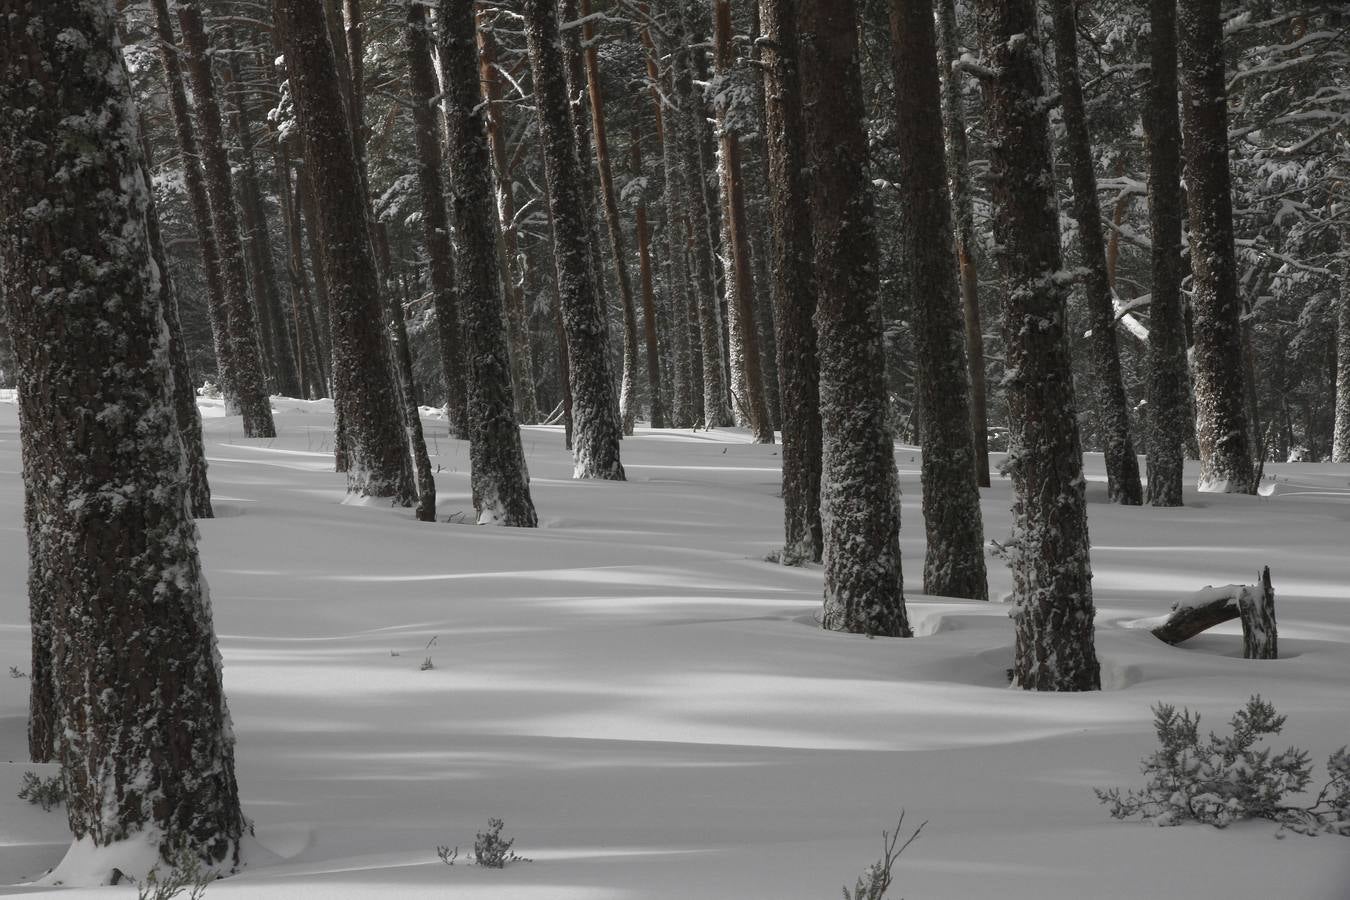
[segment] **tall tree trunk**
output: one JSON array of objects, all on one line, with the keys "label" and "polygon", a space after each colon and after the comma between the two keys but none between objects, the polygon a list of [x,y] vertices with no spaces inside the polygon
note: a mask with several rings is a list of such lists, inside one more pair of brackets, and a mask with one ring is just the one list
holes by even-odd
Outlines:
[{"label": "tall tree trunk", "polygon": [[1343,226],[1341,232],[1342,253],[1336,339],[1336,368],[1333,437],[1332,462],[1350,463],[1350,226]]},{"label": "tall tree trunk", "polygon": [[765,143],[769,169],[771,237],[770,286],[775,318],[782,407],[782,486],[785,541],[781,560],[786,564],[821,561],[823,545],[820,500],[822,453],[819,395],[819,365],[814,317],[816,305],[811,216],[806,168],[806,141],[801,107],[802,89],[798,60],[797,0],[758,0],[764,40],[762,69],[765,81]]},{"label": "tall tree trunk", "polygon": [[[662,396],[662,378],[660,352],[658,341],[658,322],[645,195],[638,194],[635,211],[635,226],[639,257],[639,269],[643,308],[643,318],[650,414],[649,423],[652,428],[666,428],[664,402]],[[642,178],[641,129],[634,125],[631,139],[632,169],[635,178]],[[661,129],[658,124],[658,141]]]},{"label": "tall tree trunk", "polygon": [[1051,0],[1055,39],[1055,58],[1065,132],[1064,147],[1071,178],[1080,263],[1085,271],[1084,282],[1091,334],[1089,344],[1095,381],[1097,413],[1102,420],[1109,500],[1125,505],[1138,505],[1143,502],[1138,463],[1131,437],[1128,407],[1117,343],[1114,305],[1108,272],[1095,171],[1077,59],[1077,18],[1073,0]]},{"label": "tall tree trunk", "polygon": [[450,229],[446,211],[444,186],[441,174],[442,154],[434,107],[438,90],[433,66],[425,5],[410,1],[407,5],[406,36],[417,160],[417,174],[421,199],[423,240],[425,244],[437,335],[447,393],[446,409],[450,434],[460,439],[468,435],[467,410],[467,389],[464,373],[464,360]]},{"label": "tall tree trunk", "polygon": [[899,538],[899,493],[893,443],[885,423],[886,399],[877,240],[858,49],[858,23],[854,0],[798,0],[800,72],[808,165],[813,173],[810,194],[813,227],[823,449],[822,515],[824,532],[824,625],[827,629],[890,636],[911,636],[903,594]]},{"label": "tall tree trunk", "polygon": [[733,424],[723,366],[723,332],[716,291],[716,282],[710,225],[712,211],[705,188],[700,145],[706,126],[701,98],[695,92],[686,10],[680,9],[674,15],[671,51],[675,99],[680,111],[679,133],[687,198],[686,226],[694,272],[693,285],[699,329],[704,412],[703,427],[724,427]]},{"label": "tall tree trunk", "polygon": [[975,229],[967,134],[959,73],[953,67],[959,58],[957,14],[954,0],[939,0],[938,15],[943,64],[942,95],[944,125],[947,141],[947,167],[955,225],[955,235],[963,313],[970,395],[971,420],[975,444],[975,465],[979,487],[989,487],[991,483],[988,444],[988,419],[984,343],[979,294],[979,249]]},{"label": "tall tree trunk", "polygon": [[327,395],[327,376],[322,346],[314,316],[314,305],[304,267],[303,238],[297,192],[293,189],[290,157],[285,140],[275,134],[273,145],[277,193],[281,201],[284,225],[287,237],[287,264],[291,301],[291,313],[298,338],[297,350],[298,374],[307,396],[313,400]]},{"label": "tall tree trunk", "polygon": [[1254,493],[1256,489],[1248,416],[1244,406],[1242,331],[1240,321],[1241,299],[1237,280],[1228,149],[1226,82],[1219,0],[1182,0],[1179,21],[1179,46],[1183,85],[1185,176],[1188,203],[1193,287],[1196,428],[1200,452],[1199,489],[1203,492]]},{"label": "tall tree trunk", "polygon": [[587,240],[589,233],[582,207],[584,174],[569,121],[566,82],[560,46],[556,8],[552,0],[525,0],[523,6],[538,118],[554,224],[553,239],[563,313],[568,340],[575,429],[574,477],[625,480],[620,455],[621,425],[616,415],[609,364],[606,354],[603,312],[597,301],[595,286],[597,273],[590,261]]},{"label": "tall tree trunk", "polygon": [[964,340],[946,169],[936,43],[931,0],[892,0],[890,17],[897,112],[900,201],[900,249],[909,261],[917,361],[917,391],[924,427],[922,450],[922,499],[927,538],[924,578],[925,594],[980,599],[988,599],[982,520],[964,352]]},{"label": "tall tree trunk", "polygon": [[580,12],[583,20],[584,62],[596,158],[609,242],[619,289],[623,320],[623,363],[619,401],[620,414],[624,435],[632,435],[636,414],[637,347],[638,343],[636,309],[623,238],[623,233],[609,155],[606,124],[593,22],[587,19],[591,14],[591,0],[580,0]]},{"label": "tall tree trunk", "polygon": [[1185,266],[1182,258],[1181,159],[1182,141],[1177,105],[1176,0],[1150,0],[1150,60],[1149,93],[1144,122],[1148,151],[1152,281],[1148,359],[1148,393],[1147,418],[1149,429],[1147,456],[1148,500],[1155,507],[1182,506],[1184,453],[1189,424],[1190,393],[1186,330],[1180,292]]},{"label": "tall tree trunk", "polygon": [[1025,689],[1071,691],[1100,689],[1100,674],[1094,646],[1091,577],[1081,449],[1068,348],[1066,298],[1052,167],[1042,41],[1035,0],[977,0],[975,9],[980,25],[982,63],[996,74],[983,81],[990,141],[996,246],[1004,288],[1003,319],[1010,426],[1009,464],[1016,493],[1014,513],[1014,685]]},{"label": "tall tree trunk", "polygon": [[402,410],[410,466],[414,475],[417,502],[415,508],[417,520],[425,522],[436,522],[436,486],[422,427],[413,374],[411,355],[402,302],[393,291],[384,291],[385,311],[390,347]]},{"label": "tall tree trunk", "polygon": [[441,0],[439,40],[451,190],[450,208],[462,302],[459,309],[463,321],[468,365],[468,401],[473,489],[479,523],[523,527],[535,527],[537,523],[515,410],[509,353],[506,344],[504,297],[497,262],[490,161],[485,129],[485,110],[478,83],[478,58],[472,5],[456,0]]},{"label": "tall tree trunk", "polygon": [[520,421],[534,423],[539,417],[535,395],[532,351],[529,339],[529,319],[523,287],[523,276],[517,269],[521,259],[516,218],[517,214],[511,166],[508,157],[502,114],[503,101],[495,37],[490,27],[483,27],[484,14],[480,13],[478,35],[482,87],[487,105],[487,131],[497,183],[497,208],[501,224],[500,234],[504,245],[506,312],[513,378]]},{"label": "tall tree trunk", "polygon": [[357,163],[351,126],[342,98],[322,7],[305,0],[274,0],[274,16],[285,35],[286,63],[317,210],[317,228],[330,294],[334,352],[335,409],[342,422],[340,458],[345,461],[349,495],[391,498],[400,505],[411,506],[414,496],[402,415],[390,399],[396,396],[388,347],[381,326],[383,319],[379,277],[367,221],[365,195]]},{"label": "tall tree trunk", "polygon": [[239,400],[245,435],[249,437],[275,437],[276,433],[259,350],[258,327],[248,289],[248,277],[220,111],[209,61],[206,36],[196,0],[185,0],[177,5],[178,20],[183,34],[184,58],[192,85],[197,125],[202,138],[200,146],[212,221],[220,253],[221,279],[234,367],[233,377]]},{"label": "tall tree trunk", "polygon": [[49,568],[35,588],[60,585],[60,600],[50,606],[51,668],[57,746],[73,837],[105,850],[99,863],[109,883],[122,871],[143,878],[148,860],[136,858],[143,834],[167,858],[181,848],[213,867],[234,868],[243,829],[219,659],[189,505],[184,457],[173,403],[163,294],[151,251],[147,217],[149,198],[126,71],[114,38],[114,6],[103,0],[83,0],[35,8],[11,4],[0,12],[0,107],[26,114],[0,116],[0,268],[19,371],[23,453],[30,508],[29,554]]},{"label": "tall tree trunk", "polygon": [[[727,277],[728,316],[731,341],[730,354],[733,381],[743,392],[733,400],[743,409],[756,443],[774,443],[774,431],[766,400],[754,306],[754,286],[743,178],[739,129],[734,116],[746,114],[731,108],[726,91],[721,91],[723,99],[716,104],[720,145],[719,169],[725,210],[729,266]],[[715,61],[716,75],[720,82],[733,77],[734,52],[732,45],[730,0],[713,0]]]}]

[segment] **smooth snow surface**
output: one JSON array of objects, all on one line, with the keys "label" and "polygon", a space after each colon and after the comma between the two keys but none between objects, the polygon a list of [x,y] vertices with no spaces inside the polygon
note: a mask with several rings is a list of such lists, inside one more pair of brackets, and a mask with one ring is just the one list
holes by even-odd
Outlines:
[{"label": "smooth snow surface", "polygon": [[[1342,900],[1350,896],[1350,840],[1277,834],[1273,824],[1166,828],[1111,820],[1091,786],[1139,786],[1138,760],[1153,748],[1150,705],[1160,700],[1200,710],[1215,729],[1257,691],[1290,718],[1280,741],[1310,748],[1318,765],[1350,737],[1350,465],[1266,465],[1276,480],[1263,497],[1188,493],[1183,510],[1108,506],[1100,455],[1087,457],[1099,652],[1107,691],[1045,696],[1007,688],[1013,630],[1004,604],[921,597],[913,590],[922,562],[918,452],[899,448],[912,640],[874,639],[819,631],[821,572],[763,562],[782,540],[777,447],[751,444],[745,431],[640,431],[621,446],[629,482],[574,481],[559,428],[525,428],[524,443],[542,527],[532,531],[471,526],[467,449],[432,416],[425,423],[438,481],[439,524],[416,523],[410,510],[343,504],[345,477],[331,472],[331,404],[276,400],[279,439],[244,440],[238,419],[203,400],[216,519],[201,523],[202,549],[224,660],[242,796],[258,838],[244,873],[211,886],[206,898],[392,898],[828,900],[870,864],[903,805],[908,824],[930,823],[898,864],[893,899],[1136,898]],[[3,673],[29,667],[25,556],[16,408],[0,401],[0,885],[32,881],[60,862],[69,844],[64,818],[15,799],[26,764],[26,682]],[[1238,621],[1171,648],[1127,623],[1160,614],[1206,585],[1253,582],[1264,564],[1272,568],[1283,660],[1244,662]],[[495,871],[439,862],[436,845],[459,845],[462,860],[493,815],[533,862]],[[1008,535],[1009,484],[982,491],[988,537]],[[0,894],[135,897],[128,886],[73,891],[0,886]],[[990,559],[991,597],[1011,590],[1007,567]]]}]

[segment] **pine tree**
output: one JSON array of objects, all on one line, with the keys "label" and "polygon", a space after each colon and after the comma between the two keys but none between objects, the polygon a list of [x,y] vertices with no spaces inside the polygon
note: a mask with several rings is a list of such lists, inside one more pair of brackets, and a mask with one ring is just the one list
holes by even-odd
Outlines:
[{"label": "pine tree", "polygon": [[286,65],[314,193],[318,222],[311,222],[319,237],[330,294],[334,356],[335,413],[340,422],[340,458],[344,461],[349,495],[392,498],[397,504],[412,506],[414,491],[405,425],[397,403],[389,350],[381,327],[384,317],[380,280],[367,223],[365,194],[348,115],[344,105],[323,9],[307,0],[274,0],[274,19],[285,35]]},{"label": "pine tree", "polygon": [[1183,112],[1185,176],[1193,278],[1195,409],[1201,468],[1199,486],[1203,492],[1254,493],[1256,489],[1249,423],[1245,402],[1241,298],[1237,281],[1228,148],[1228,123],[1223,34],[1219,0],[1181,0],[1179,17],[1179,52],[1183,82]]},{"label": "pine tree", "polygon": [[[161,858],[184,849],[211,866],[234,867],[243,830],[218,653],[189,504],[184,455],[173,403],[163,292],[152,255],[147,217],[149,195],[128,78],[115,42],[115,11],[111,0],[75,0],[43,6],[0,4],[0,274],[18,362],[30,557],[42,573],[35,592],[61,586],[33,631],[50,639],[51,723],[73,837],[99,847],[136,846],[140,834],[158,843]],[[101,856],[109,882],[121,871],[141,877],[131,850]]]},{"label": "pine tree", "polygon": [[768,155],[772,244],[770,265],[772,298],[775,307],[776,339],[782,400],[782,490],[785,512],[785,540],[782,558],[785,562],[807,561],[820,562],[823,546],[820,512],[821,434],[819,399],[819,365],[814,315],[816,307],[811,223],[798,55],[797,0],[759,0],[763,43],[766,151]]},{"label": "pine tree", "polygon": [[[1341,232],[1342,255],[1341,262],[1341,273],[1337,308],[1336,355],[1337,361],[1333,432],[1332,462],[1350,463],[1350,225],[1343,225]],[[1346,210],[1343,205],[1340,210],[1343,216]]]},{"label": "pine tree", "polygon": [[1093,643],[1093,608],[1082,460],[1068,350],[1066,312],[1067,279],[1063,278],[1058,215],[1054,197],[1042,39],[1038,29],[1036,0],[977,0],[984,91],[991,148],[991,180],[997,257],[1003,282],[1003,330],[1007,359],[1005,381],[1011,429],[1009,468],[1017,495],[1014,511],[1014,684],[1027,690],[1098,690],[1101,677]]},{"label": "pine tree", "polygon": [[825,582],[824,624],[827,629],[890,636],[911,636],[903,595],[899,539],[899,492],[892,440],[885,423],[886,397],[880,307],[877,243],[857,42],[858,21],[854,0],[798,0],[799,59],[808,164],[812,173],[810,193],[814,248],[823,451],[822,506]]},{"label": "pine tree", "polygon": [[595,288],[597,273],[589,258],[588,237],[591,231],[582,212],[582,184],[585,177],[571,127],[556,10],[551,0],[526,0],[523,6],[539,128],[544,155],[552,216],[555,258],[569,352],[575,434],[574,477],[625,480],[620,455],[621,426],[617,418],[605,344],[606,328]]},{"label": "pine tree", "polygon": [[470,429],[473,490],[479,523],[523,527],[537,526],[515,409],[510,361],[506,344],[505,305],[498,267],[491,174],[485,124],[486,109],[478,86],[478,64],[473,7],[458,0],[442,0],[439,9],[439,42],[451,191],[449,208],[454,229],[454,244],[461,294],[460,314],[464,324],[465,352],[468,363],[468,420]]},{"label": "pine tree", "polygon": [[909,259],[917,357],[917,394],[923,422],[922,462],[923,510],[928,541],[924,572],[924,592],[933,595],[988,599],[983,532],[965,356],[965,342],[957,284],[956,258],[944,155],[942,114],[934,21],[929,0],[891,0],[891,19],[899,159],[901,252]]}]

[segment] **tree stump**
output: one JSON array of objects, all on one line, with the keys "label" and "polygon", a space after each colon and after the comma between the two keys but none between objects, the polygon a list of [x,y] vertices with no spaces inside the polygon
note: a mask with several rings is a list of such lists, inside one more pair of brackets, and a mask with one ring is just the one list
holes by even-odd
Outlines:
[{"label": "tree stump", "polygon": [[1176,645],[1210,628],[1236,618],[1242,621],[1245,659],[1277,659],[1277,631],[1274,610],[1274,597],[1269,568],[1265,567],[1257,584],[1208,587],[1187,598],[1176,602],[1166,620],[1152,629],[1152,635],[1168,644]]},{"label": "tree stump", "polygon": [[1274,596],[1269,567],[1264,567],[1259,584],[1243,588],[1239,595],[1238,604],[1243,631],[1244,659],[1278,659],[1277,644],[1277,629],[1274,611]]}]

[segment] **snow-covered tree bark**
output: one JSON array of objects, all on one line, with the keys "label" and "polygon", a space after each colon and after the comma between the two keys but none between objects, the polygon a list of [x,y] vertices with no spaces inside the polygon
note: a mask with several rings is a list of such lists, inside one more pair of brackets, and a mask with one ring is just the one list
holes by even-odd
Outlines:
[{"label": "snow-covered tree bark", "polygon": [[976,239],[969,159],[969,148],[961,86],[962,74],[953,68],[959,57],[957,12],[954,0],[938,0],[938,19],[943,67],[942,90],[943,118],[947,144],[947,170],[950,186],[963,311],[970,393],[971,420],[975,443],[977,482],[982,488],[991,485],[988,449],[988,424],[984,342],[979,293],[979,262],[981,253]]},{"label": "snow-covered tree bark", "polygon": [[774,306],[782,411],[782,491],[785,513],[785,540],[782,558],[783,562],[820,561],[823,548],[820,502],[822,453],[819,399],[819,365],[814,317],[816,306],[811,219],[798,55],[797,0],[758,0],[764,40],[762,61],[765,84],[765,139],[769,170],[771,238],[770,287]]},{"label": "snow-covered tree bark", "polygon": [[854,0],[798,0],[799,61],[808,166],[812,173],[810,195],[813,232],[823,446],[822,504],[825,595],[823,624],[827,629],[890,636],[911,636],[903,595],[899,542],[900,508],[893,444],[885,423],[886,398],[877,241],[858,49],[858,22]]},{"label": "snow-covered tree bark", "polygon": [[585,176],[571,130],[567,92],[555,4],[549,0],[526,0],[523,6],[537,112],[553,218],[553,243],[569,353],[575,434],[574,447],[574,477],[625,480],[620,455],[621,426],[617,418],[605,341],[606,330],[595,288],[597,273],[590,261],[588,239],[591,232],[584,217],[582,184]]},{"label": "snow-covered tree bark", "polygon": [[349,120],[336,74],[334,56],[322,7],[306,0],[274,0],[274,15],[285,36],[286,67],[315,197],[317,227],[330,295],[334,357],[333,370],[335,402],[342,424],[340,457],[345,461],[349,495],[391,498],[400,505],[412,506],[414,492],[408,446],[382,325],[384,314],[374,250],[367,225],[366,202]]},{"label": "snow-covered tree bark", "polygon": [[[663,386],[657,305],[646,198],[640,189],[635,200],[635,228],[639,260],[639,277],[643,310],[643,326],[649,406],[649,425],[654,428],[666,428],[666,403],[662,395]],[[630,142],[632,176],[636,179],[643,178],[641,129],[635,124]],[[664,141],[662,120],[658,115],[657,126],[657,141]]]},{"label": "snow-covered tree bark", "polygon": [[199,145],[215,238],[219,246],[221,283],[226,309],[235,390],[238,396],[245,435],[249,437],[274,437],[276,433],[259,345],[257,317],[249,293],[245,254],[223,129],[200,11],[195,0],[183,0],[176,7],[183,40],[184,60],[192,88],[196,122],[202,139]]},{"label": "snow-covered tree bark", "polygon": [[181,848],[222,869],[235,867],[244,826],[234,774],[233,748],[212,621],[188,498],[184,457],[172,401],[172,373],[160,273],[152,257],[147,220],[149,196],[127,75],[116,45],[115,11],[111,0],[72,0],[57,4],[0,4],[0,267],[19,368],[21,420],[31,558],[45,570],[36,588],[54,588],[47,631],[57,757],[61,762],[69,823],[76,841],[104,849],[105,878],[145,875],[147,842],[164,858]]},{"label": "snow-covered tree bark", "polygon": [[1101,678],[1093,640],[1093,607],[1082,458],[1067,340],[1066,299],[1071,276],[1063,270],[1048,126],[1044,58],[1035,0],[977,0],[975,7],[978,22],[991,153],[990,172],[998,263],[1003,281],[1003,328],[1006,351],[1005,383],[1010,421],[1009,469],[1015,486],[1013,553],[1015,647],[1012,683],[1024,689],[1070,691],[1099,689]]},{"label": "snow-covered tree bark", "polygon": [[1342,248],[1341,273],[1337,319],[1336,347],[1337,359],[1332,462],[1350,463],[1350,228],[1344,228],[1341,235]]},{"label": "snow-covered tree bark", "polygon": [[1157,507],[1175,507],[1183,504],[1183,474],[1186,437],[1189,429],[1190,383],[1181,290],[1184,267],[1182,252],[1181,132],[1177,104],[1176,0],[1150,0],[1150,66],[1148,103],[1143,117],[1148,152],[1152,285],[1149,313],[1150,328],[1148,349],[1147,458],[1148,503]]},{"label": "snow-covered tree bark", "polygon": [[1095,383],[1096,411],[1102,422],[1109,500],[1125,505],[1142,504],[1142,489],[1137,458],[1131,437],[1128,406],[1119,354],[1112,289],[1108,273],[1095,168],[1078,65],[1077,37],[1078,19],[1073,0],[1052,0],[1051,7],[1055,39],[1055,59],[1065,135],[1063,144],[1072,184],[1072,208],[1077,227],[1077,241],[1090,328],[1089,349]]},{"label": "snow-covered tree bark", "polygon": [[1179,11],[1179,53],[1182,73],[1185,176],[1193,279],[1194,391],[1197,439],[1200,452],[1199,489],[1204,492],[1254,493],[1256,489],[1248,415],[1244,403],[1243,340],[1240,319],[1242,302],[1237,281],[1228,148],[1228,118],[1220,0],[1181,0]]},{"label": "snow-covered tree bark", "polygon": [[433,100],[439,92],[432,63],[426,8],[422,3],[409,0],[406,15],[406,54],[413,107],[412,112],[422,215],[421,223],[436,322],[436,330],[447,394],[446,410],[450,434],[461,438],[469,436],[466,415],[467,387],[465,382],[461,332],[450,229],[446,211],[444,186],[441,173],[442,153]]},{"label": "snow-covered tree bark", "polygon": [[917,390],[922,420],[922,499],[927,541],[924,575],[925,594],[987,600],[987,585],[983,531],[965,356],[965,346],[946,167],[933,9],[929,0],[892,0],[890,17],[896,97],[900,201],[900,250],[909,260],[917,362]]},{"label": "snow-covered tree bark", "polygon": [[439,8],[439,44],[451,190],[450,205],[468,368],[468,418],[470,430],[473,491],[480,523],[522,527],[537,526],[515,408],[510,360],[506,342],[505,305],[497,258],[492,178],[485,124],[486,111],[479,89],[473,6],[456,0],[441,0]]}]

